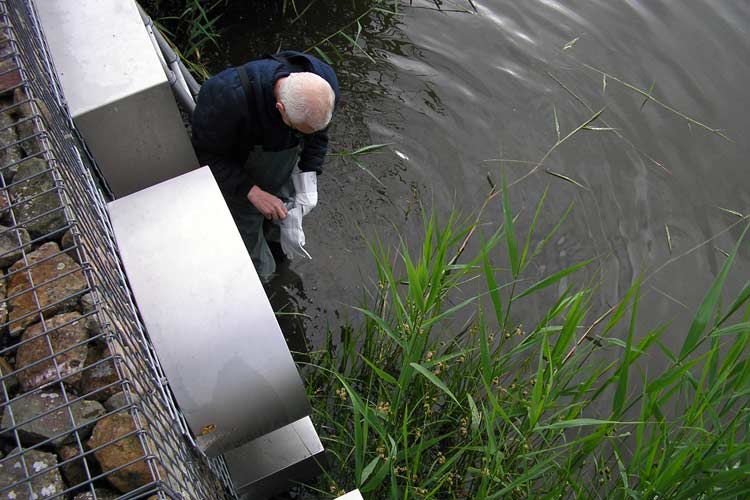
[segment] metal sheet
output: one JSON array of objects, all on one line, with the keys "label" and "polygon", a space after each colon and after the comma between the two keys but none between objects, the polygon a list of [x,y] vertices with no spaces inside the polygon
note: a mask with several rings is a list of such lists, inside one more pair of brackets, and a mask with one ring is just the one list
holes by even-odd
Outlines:
[{"label": "metal sheet", "polygon": [[309,407],[302,383],[263,288],[210,170],[205,167],[109,203],[108,208],[125,269],[146,327],[176,398],[199,444],[211,457],[309,415]]},{"label": "metal sheet", "polygon": [[294,483],[310,479],[320,472],[324,449],[310,418],[306,417],[228,452],[223,455],[236,490],[241,498],[263,498],[291,487]]},{"label": "metal sheet", "polygon": [[36,5],[67,103],[75,123],[90,149],[115,196],[121,197],[189,171],[199,166],[168,82],[133,0],[36,0]]},{"label": "metal sheet", "polygon": [[354,490],[344,495],[337,498],[336,500],[364,500],[359,490]]},{"label": "metal sheet", "polygon": [[168,82],[133,0],[34,0],[66,98],[71,115],[75,117],[107,104],[116,102],[144,90]]}]

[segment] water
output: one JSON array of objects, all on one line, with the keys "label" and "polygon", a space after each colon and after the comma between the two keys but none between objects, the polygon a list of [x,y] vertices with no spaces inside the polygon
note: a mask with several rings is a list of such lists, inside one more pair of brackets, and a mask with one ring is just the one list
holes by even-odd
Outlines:
[{"label": "water", "polygon": [[[498,183],[501,162],[490,160],[505,157],[504,171],[513,185],[511,199],[524,229],[545,186],[550,189],[540,227],[551,228],[571,201],[576,205],[570,218],[536,263],[531,278],[598,255],[599,259],[592,272],[598,276],[597,308],[614,303],[638,276],[648,276],[641,314],[644,325],[673,322],[671,341],[678,345],[693,312],[741,231],[737,217],[718,207],[750,214],[748,83],[750,76],[750,3],[744,0],[682,1],[529,1],[475,0],[476,11],[465,1],[434,2],[422,1],[401,5],[398,16],[377,11],[361,18],[360,50],[353,51],[344,36],[320,46],[333,61],[342,85],[342,102],[333,122],[331,152],[348,151],[370,144],[390,143],[380,153],[361,158],[369,173],[348,160],[332,156],[319,180],[320,204],[304,222],[312,262],[293,263],[277,301],[293,300],[286,310],[300,312],[311,345],[320,345],[326,328],[357,316],[352,311],[375,278],[366,239],[378,237],[392,244],[399,232],[408,241],[417,241],[421,233],[420,204],[446,214],[453,206],[466,213],[477,210],[489,190],[488,176]],[[230,5],[224,18],[228,63],[235,65],[278,49],[305,49],[342,28],[368,8],[364,2],[316,2],[299,20],[250,11],[247,6]],[[537,172],[523,178],[556,142],[554,111],[563,137],[601,108],[606,108],[596,126],[617,128],[624,140],[607,131],[582,131],[555,149]],[[726,132],[730,142],[664,109],[613,80],[585,67],[587,63],[647,91],[654,82],[653,96],[690,117]],[[750,267],[750,244],[743,245],[726,287],[736,291],[746,281]],[[500,220],[499,204],[490,205],[484,221],[491,225]],[[586,189],[548,173],[545,169],[577,181]],[[356,22],[344,30],[354,38]],[[538,305],[530,301],[525,308],[531,314]],[[573,48],[561,49],[576,38]],[[587,103],[590,111],[573,94]]]}]

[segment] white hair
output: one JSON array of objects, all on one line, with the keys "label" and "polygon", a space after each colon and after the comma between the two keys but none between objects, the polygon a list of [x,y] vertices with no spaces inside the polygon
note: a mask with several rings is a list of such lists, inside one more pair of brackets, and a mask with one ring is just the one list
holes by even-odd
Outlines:
[{"label": "white hair", "polygon": [[279,100],[284,106],[285,112],[293,124],[305,124],[316,131],[321,130],[327,126],[332,116],[335,99],[333,90],[328,82],[323,78],[314,73],[308,72],[290,73],[287,78],[282,80],[279,90]]}]

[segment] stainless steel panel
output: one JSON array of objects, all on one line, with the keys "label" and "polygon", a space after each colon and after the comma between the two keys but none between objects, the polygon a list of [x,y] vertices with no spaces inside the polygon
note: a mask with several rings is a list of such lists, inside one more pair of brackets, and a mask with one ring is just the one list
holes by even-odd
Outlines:
[{"label": "stainless steel panel", "polygon": [[177,109],[170,87],[166,83],[143,91],[115,104],[101,107],[73,118],[76,123],[116,198],[121,197],[188,172],[198,167],[198,163]]},{"label": "stainless steel panel", "polygon": [[35,2],[67,103],[76,125],[85,139],[116,197],[120,197],[197,168],[198,164],[166,77],[133,0],[39,0]]},{"label": "stainless steel panel", "polygon": [[324,448],[308,416],[282,428],[258,438],[223,455],[236,490],[242,499],[254,499],[263,498],[291,487],[294,483],[313,478],[320,471]]},{"label": "stainless steel panel", "polygon": [[205,167],[109,203],[108,208],[125,269],[144,322],[177,400],[199,444],[209,456],[215,456],[308,415],[309,407],[300,378],[260,281],[210,170]]},{"label": "stainless steel panel", "polygon": [[354,490],[344,495],[337,498],[336,500],[364,500],[359,490]]}]

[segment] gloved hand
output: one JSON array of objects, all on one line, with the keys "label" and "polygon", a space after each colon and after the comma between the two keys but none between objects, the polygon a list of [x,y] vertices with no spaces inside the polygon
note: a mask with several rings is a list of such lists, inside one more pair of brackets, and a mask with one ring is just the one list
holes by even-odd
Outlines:
[{"label": "gloved hand", "polygon": [[304,258],[311,259],[309,253],[304,249],[305,241],[305,236],[302,228],[303,206],[295,206],[288,209],[286,218],[280,221],[280,243],[283,251],[287,258],[291,260],[295,260],[295,258]]},{"label": "gloved hand", "polygon": [[301,207],[303,216],[308,214],[316,205],[318,200],[317,183],[317,174],[314,172],[303,172],[295,169],[292,179],[295,190],[295,206]]}]

